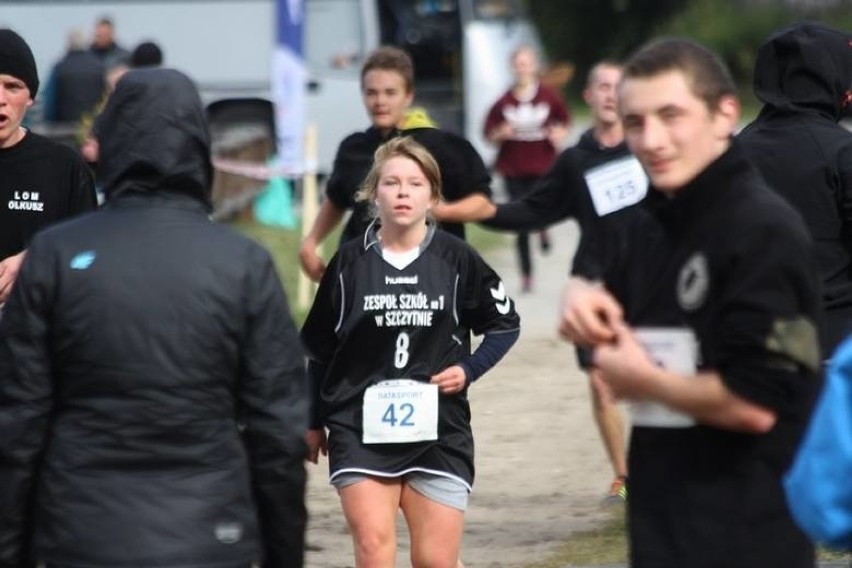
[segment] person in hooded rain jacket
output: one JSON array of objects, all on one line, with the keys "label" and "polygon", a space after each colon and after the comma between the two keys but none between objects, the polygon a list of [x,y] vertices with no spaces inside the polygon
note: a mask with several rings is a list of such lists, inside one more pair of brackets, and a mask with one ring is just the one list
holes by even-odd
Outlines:
[{"label": "person in hooded rain jacket", "polygon": [[759,49],[755,64],[754,93],[764,104],[758,116],[738,137],[749,158],[758,168],[771,187],[787,199],[803,217],[812,235],[822,279],[822,303],[824,318],[820,328],[821,352],[828,358],[852,328],[852,134],[838,123],[845,117],[852,117],[852,33],[840,31],[818,23],[799,23],[773,33]]},{"label": "person in hooded rain jacket", "polygon": [[302,566],[306,517],[304,460],[308,405],[303,355],[283,290],[268,253],[255,243],[209,220],[211,176],[208,133],[198,92],[186,76],[174,70],[152,69],[129,72],[119,83],[101,118],[101,163],[107,204],[100,210],[53,227],[35,236],[0,325],[0,544],[1,566],[27,566],[38,562],[56,568],[194,567]]}]

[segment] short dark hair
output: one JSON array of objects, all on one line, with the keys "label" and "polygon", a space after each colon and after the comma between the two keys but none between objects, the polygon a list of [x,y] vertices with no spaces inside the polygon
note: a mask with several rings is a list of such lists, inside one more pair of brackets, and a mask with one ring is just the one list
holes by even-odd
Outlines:
[{"label": "short dark hair", "polygon": [[586,81],[586,87],[591,87],[596,74],[600,69],[607,68],[612,68],[621,71],[623,70],[623,64],[614,60],[604,59],[596,62],[590,69],[587,74]]},{"label": "short dark hair", "polygon": [[150,41],[146,41],[139,44],[132,52],[130,58],[130,66],[134,68],[147,67],[154,67],[162,65],[163,61],[162,51],[156,43]]},{"label": "short dark hair", "polygon": [[632,55],[624,65],[623,78],[647,78],[671,71],[681,71],[686,77],[693,94],[702,99],[711,111],[715,111],[724,96],[736,96],[736,87],[727,67],[716,54],[701,44],[682,38],[661,38],[647,43]]},{"label": "short dark hair", "polygon": [[393,71],[398,73],[403,77],[407,91],[412,93],[414,85],[414,68],[413,63],[409,55],[403,50],[394,46],[381,46],[370,53],[370,54],[362,66],[360,75],[362,86],[367,73],[373,70]]}]

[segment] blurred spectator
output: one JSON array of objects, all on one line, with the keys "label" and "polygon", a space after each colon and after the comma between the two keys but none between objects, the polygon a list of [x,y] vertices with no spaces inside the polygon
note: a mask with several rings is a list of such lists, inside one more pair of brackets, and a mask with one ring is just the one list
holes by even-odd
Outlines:
[{"label": "blurred spectator", "polygon": [[773,188],[790,202],[804,218],[815,241],[815,254],[821,270],[824,317],[820,330],[822,355],[828,358],[852,329],[852,188],[852,135],[838,123],[845,117],[852,116],[852,33],[816,23],[794,24],[771,35],[758,49],[754,79],[754,92],[764,105],[758,116],[738,137],[750,158]]},{"label": "blurred spectator", "polygon": [[60,123],[78,122],[84,113],[90,111],[95,106],[102,95],[105,84],[105,70],[103,62],[87,48],[85,36],[80,30],[73,30],[68,37],[68,50],[64,57],[54,66],[45,94],[44,119],[49,122]]},{"label": "blurred spectator", "polygon": [[[65,146],[29,131],[21,125],[38,92],[39,82],[35,60],[29,47],[21,36],[9,29],[0,29],[0,204],[0,308],[12,290],[31,239],[37,232],[45,227],[94,208],[95,202],[91,174],[74,151]],[[0,566],[6,564],[0,557]],[[0,463],[8,463],[1,458]]]},{"label": "blurred spectator", "polygon": [[130,52],[116,43],[114,32],[114,25],[111,19],[107,17],[102,17],[96,22],[94,34],[94,40],[91,46],[91,51],[99,57],[107,70],[119,63],[128,63],[130,56]]},{"label": "blurred spectator", "polygon": [[[570,117],[567,107],[558,92],[541,84],[539,73],[540,69],[537,54],[531,46],[525,45],[516,49],[512,54],[510,62],[515,79],[513,84],[493,105],[485,118],[484,133],[488,140],[499,148],[495,168],[504,177],[509,195],[513,201],[523,198],[532,188],[538,179],[550,169],[568,133]],[[532,290],[532,266],[529,243],[529,234],[522,230],[517,237],[517,248],[522,276],[524,293]],[[545,230],[540,233],[542,251],[548,251],[551,243]]]},{"label": "blurred spectator", "polygon": [[105,86],[97,103],[91,108],[91,112],[84,113],[78,131],[78,141],[80,145],[80,151],[85,161],[94,168],[98,160],[99,151],[96,128],[96,119],[105,106],[118,81],[129,69],[127,63],[119,62],[106,71]]},{"label": "blurred spectator", "polygon": [[133,51],[131,55],[129,64],[131,68],[154,67],[162,66],[163,62],[163,56],[161,48],[155,43],[150,41],[146,41],[139,44]]}]

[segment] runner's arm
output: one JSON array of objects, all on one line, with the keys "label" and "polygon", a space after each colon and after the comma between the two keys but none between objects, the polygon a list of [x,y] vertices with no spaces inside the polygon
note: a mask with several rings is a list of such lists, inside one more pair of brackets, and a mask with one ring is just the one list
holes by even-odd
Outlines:
[{"label": "runner's arm", "polygon": [[339,224],[345,212],[326,197],[322,203],[318,214],[308,235],[303,239],[299,251],[299,258],[303,270],[308,277],[317,282],[321,279],[326,267],[325,263],[316,251],[318,247],[324,240]]},{"label": "runner's arm", "polygon": [[578,172],[570,149],[561,154],[552,168],[538,180],[531,191],[520,199],[498,205],[492,217],[482,222],[485,227],[501,230],[524,231],[540,230],[569,217],[579,217],[578,194],[587,191],[582,177]]},{"label": "runner's arm", "polygon": [[483,340],[473,353],[462,358],[459,364],[465,372],[467,385],[478,379],[500,361],[515,343],[520,335],[520,328],[510,330],[484,334]]},{"label": "runner's arm", "polygon": [[494,203],[483,193],[475,193],[456,201],[450,202],[442,202],[435,205],[432,210],[433,215],[438,222],[450,223],[476,222],[490,217],[494,214],[496,207]]},{"label": "runner's arm", "polygon": [[776,412],[768,408],[751,402],[730,390],[718,372],[713,371],[701,372],[693,376],[687,376],[663,369],[654,363],[628,327],[619,323],[615,328],[616,334],[615,341],[597,346],[594,356],[594,364],[616,396],[632,400],[648,400],[655,401],[690,415],[700,422],[723,429],[754,433],[765,433],[773,428],[777,419]]}]

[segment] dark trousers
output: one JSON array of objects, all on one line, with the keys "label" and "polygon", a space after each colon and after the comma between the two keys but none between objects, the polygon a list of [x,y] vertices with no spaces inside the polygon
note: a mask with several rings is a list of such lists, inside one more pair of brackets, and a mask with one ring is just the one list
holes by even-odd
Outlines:
[{"label": "dark trousers", "polygon": [[[536,176],[527,176],[523,177],[509,177],[505,178],[507,191],[511,200],[515,201],[520,199],[530,192],[539,178]],[[532,272],[532,266],[528,232],[517,232],[516,245],[522,276],[531,276]]]}]

